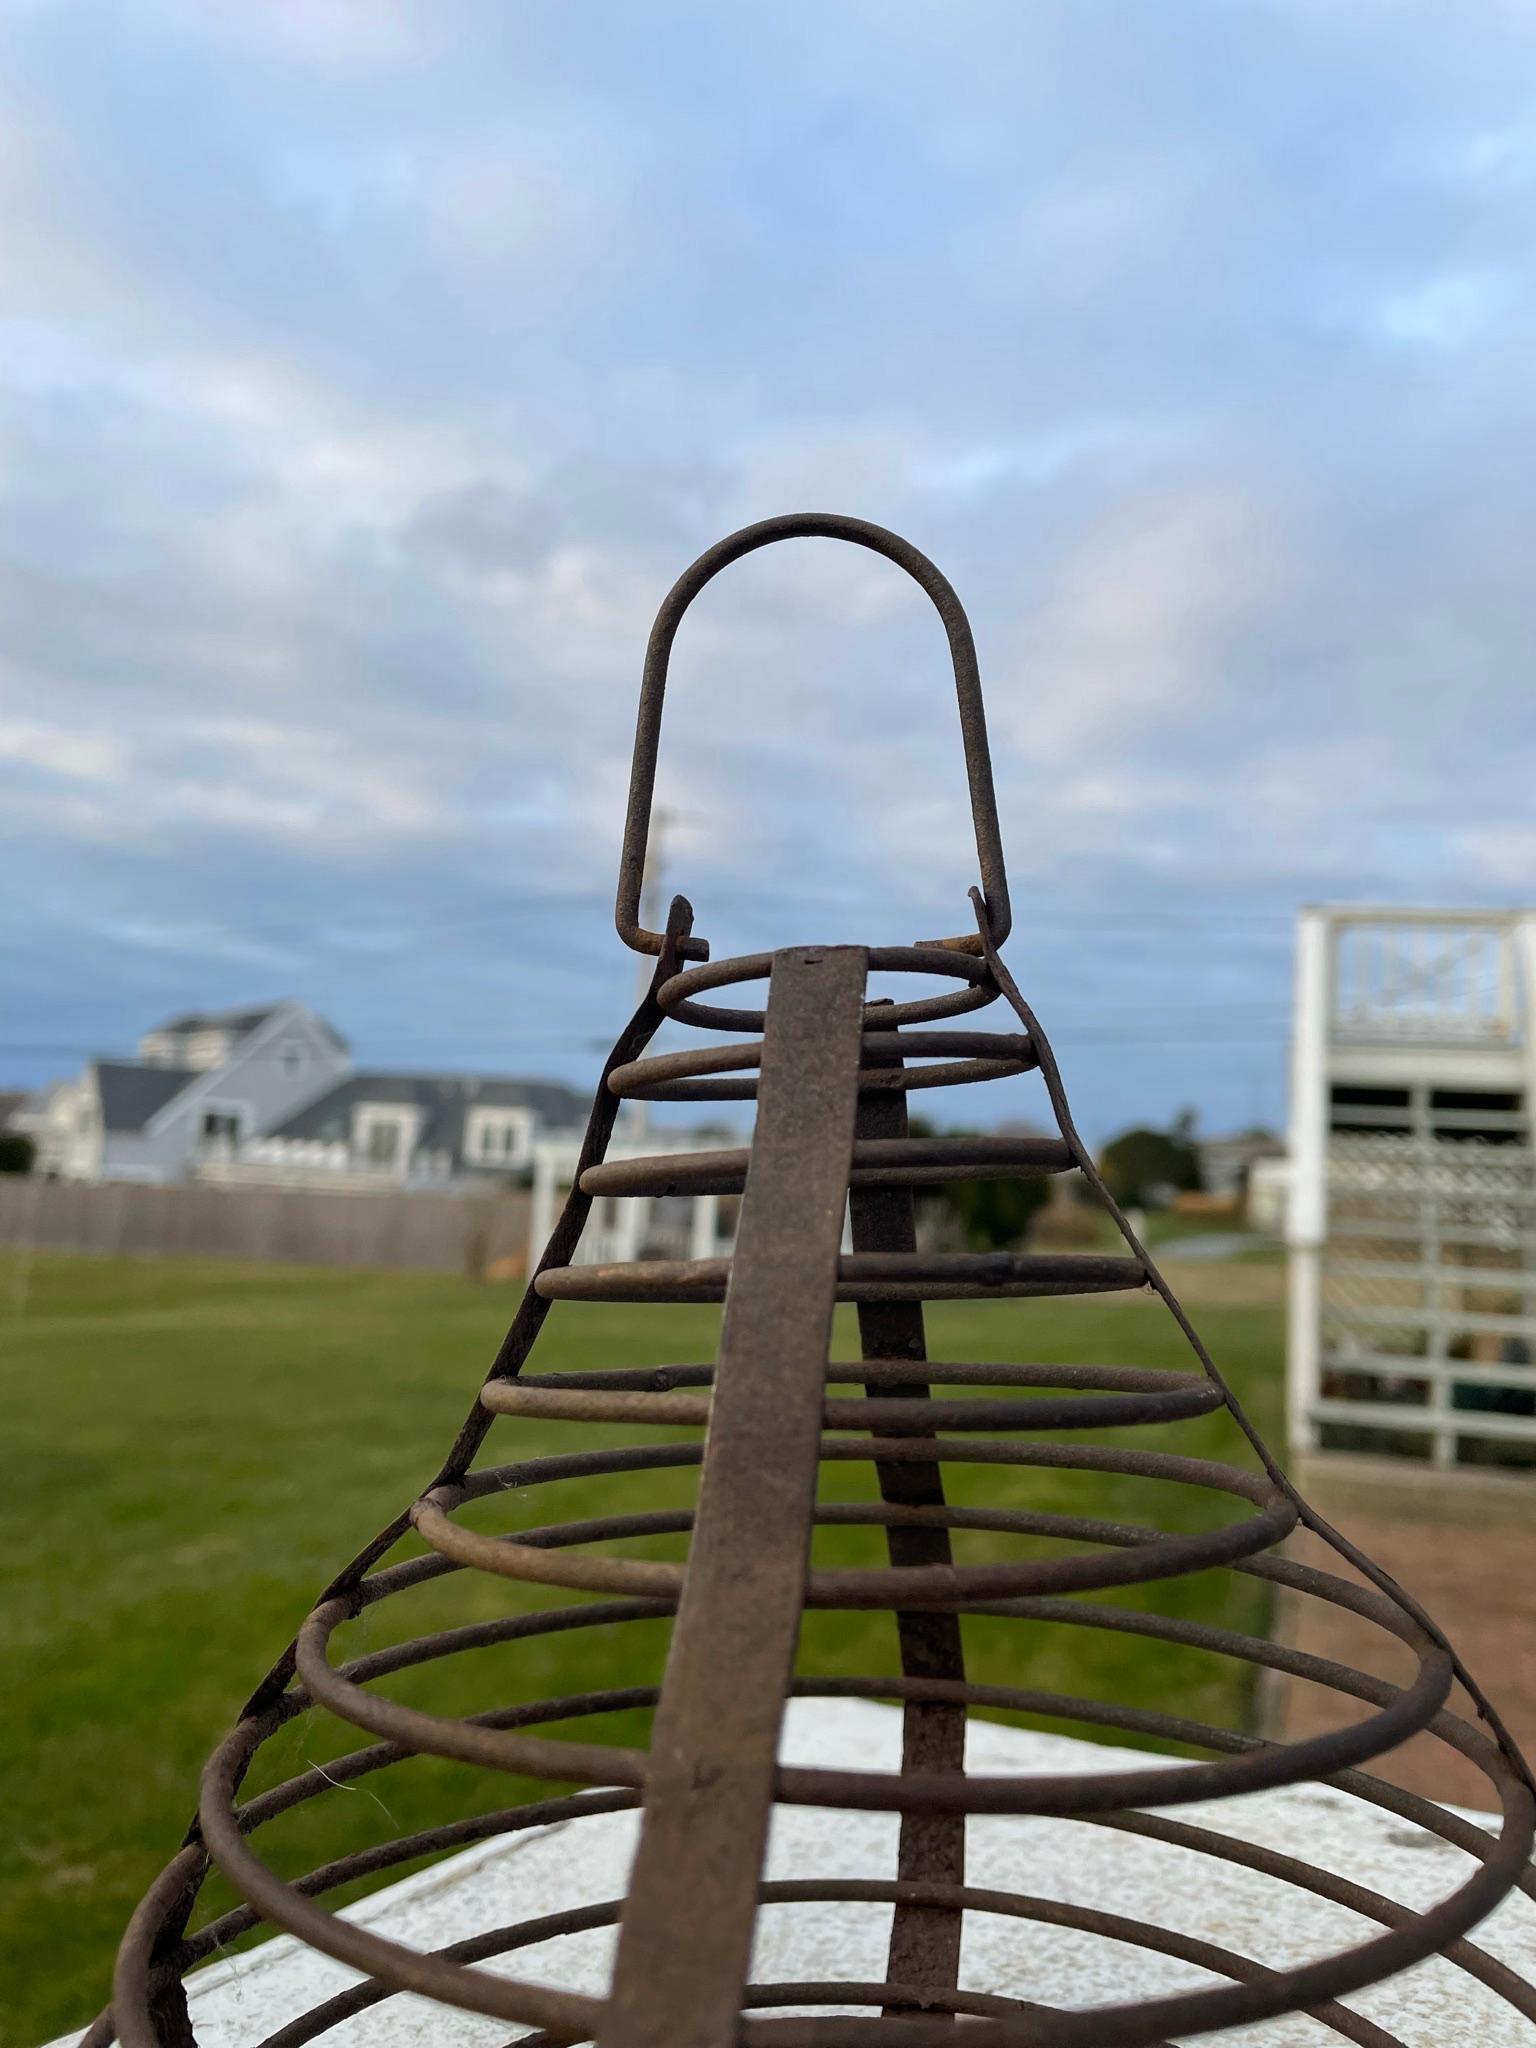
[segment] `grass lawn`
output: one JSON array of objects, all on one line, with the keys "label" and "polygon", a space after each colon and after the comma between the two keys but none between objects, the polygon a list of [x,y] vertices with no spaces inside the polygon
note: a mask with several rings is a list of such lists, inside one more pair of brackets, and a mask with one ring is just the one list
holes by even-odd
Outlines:
[{"label": "grass lawn", "polygon": [[[113,1950],[130,1907],[177,1843],[191,1808],[199,1764],[331,1573],[429,1479],[463,1416],[516,1297],[449,1278],[194,1262],[40,1258],[27,1278],[0,1252],[0,1362],[6,1435],[3,1535],[8,1587],[0,1618],[0,1732],[7,1853],[0,1885],[0,2043],[27,2048],[88,2019],[105,2000]],[[1086,1629],[983,1621],[966,1627],[977,1676],[1148,1704],[1172,1698],[1178,1711],[1243,1726],[1251,1711],[1245,1675],[1219,1661]],[[941,1308],[929,1311],[932,1355],[1174,1365],[1189,1363],[1168,1317],[1139,1297]],[[312,1804],[269,1831],[274,1861],[293,1872],[367,1840],[509,1801],[509,1786],[456,1765],[420,1759]],[[655,1628],[631,1624],[617,1680],[598,1630],[505,1646],[495,1666],[466,1657],[393,1683],[397,1696],[457,1711],[518,1694],[647,1681],[662,1652]],[[1190,1299],[1205,1336],[1263,1430],[1278,1439],[1281,1315],[1266,1273],[1246,1288],[1232,1271],[1191,1276]],[[557,1307],[536,1355],[537,1365],[684,1361],[712,1354],[715,1310]],[[959,1473],[958,1497],[1038,1503],[1127,1520],[1228,1519],[1236,1504],[1120,1479],[1052,1473],[993,1474]],[[505,1612],[523,1589],[459,1572],[369,1613],[340,1640],[346,1654],[422,1629]],[[1215,1573],[1136,1591],[1137,1602],[1263,1630],[1265,1593],[1256,1581]],[[889,1671],[888,1616],[817,1616],[807,1624],[803,1669]],[[306,1716],[279,1737],[280,1760],[252,1786],[368,1739]],[[572,1445],[571,1427],[498,1422],[490,1441],[498,1461]],[[1244,1462],[1232,1427],[1219,1415],[1167,1432],[1168,1447]],[[561,1487],[558,1515],[603,1512],[611,1481]],[[604,1722],[584,1733],[634,1740],[635,1729]],[[670,1474],[653,1476],[647,1499],[665,1499]]]}]

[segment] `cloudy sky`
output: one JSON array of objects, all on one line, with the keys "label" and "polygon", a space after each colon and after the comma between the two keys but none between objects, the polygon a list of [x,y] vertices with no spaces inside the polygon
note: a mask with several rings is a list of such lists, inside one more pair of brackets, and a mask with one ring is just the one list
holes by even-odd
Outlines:
[{"label": "cloudy sky", "polygon": [[[751,8],[650,0],[272,0],[272,4],[0,2],[0,833],[0,1085],[64,1072],[175,1008],[298,994],[332,1017],[365,1061],[588,1077],[634,986],[610,909],[639,661],[651,612],[676,572],[718,533],[783,509],[843,509],[904,530],[947,570],[971,608],[983,663],[1016,911],[1012,963],[1054,1034],[1089,1131],[1196,1103],[1211,1126],[1281,1114],[1293,909],[1316,898],[1506,902],[1536,898],[1531,610],[1536,601],[1536,19],[1527,8],[1348,1],[786,0]],[[954,709],[938,627],[890,566],[830,543],[800,543],[734,568],[683,629],[663,746],[669,882],[691,894],[717,954],[808,938],[903,940],[963,928],[973,868]]]}]

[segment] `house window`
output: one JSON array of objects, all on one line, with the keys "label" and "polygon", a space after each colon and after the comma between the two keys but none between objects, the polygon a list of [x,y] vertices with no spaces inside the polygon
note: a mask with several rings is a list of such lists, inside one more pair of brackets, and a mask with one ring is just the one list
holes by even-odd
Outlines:
[{"label": "house window", "polygon": [[290,1042],[281,1047],[280,1062],[284,1074],[291,1076],[299,1072],[305,1064],[304,1049],[298,1044]]},{"label": "house window", "polygon": [[203,1114],[201,1122],[201,1139],[204,1144],[233,1143],[240,1139],[241,1119],[238,1112],[211,1110]]},{"label": "house window", "polygon": [[477,1108],[468,1116],[465,1134],[465,1157],[470,1164],[507,1171],[523,1167],[530,1157],[532,1116],[527,1109],[514,1107],[505,1109]]},{"label": "house window", "polygon": [[351,1132],[351,1156],[358,1165],[369,1171],[390,1173],[403,1177],[412,1165],[412,1157],[419,1132],[419,1114],[413,1106],[369,1104],[359,1106],[354,1113]]},{"label": "house window", "polygon": [[383,1168],[394,1167],[400,1159],[403,1132],[399,1122],[392,1120],[372,1120],[366,1128],[364,1151],[368,1164]]}]

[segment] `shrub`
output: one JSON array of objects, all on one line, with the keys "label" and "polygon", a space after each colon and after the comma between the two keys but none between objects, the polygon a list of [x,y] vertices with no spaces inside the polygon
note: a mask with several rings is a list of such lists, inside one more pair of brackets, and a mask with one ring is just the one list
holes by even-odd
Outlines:
[{"label": "shrub", "polygon": [[1123,1206],[1164,1206],[1176,1192],[1198,1189],[1202,1183],[1198,1151],[1192,1140],[1188,1119],[1181,1119],[1172,1132],[1163,1132],[1138,1126],[1106,1144],[1099,1158],[1100,1171],[1113,1197]]}]

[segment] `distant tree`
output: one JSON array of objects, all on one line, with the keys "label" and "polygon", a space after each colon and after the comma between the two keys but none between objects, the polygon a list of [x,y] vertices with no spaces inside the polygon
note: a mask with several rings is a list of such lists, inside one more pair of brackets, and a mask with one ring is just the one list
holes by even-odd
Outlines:
[{"label": "distant tree", "polygon": [[1049,1182],[1043,1178],[1016,1179],[951,1182],[943,1187],[947,1205],[960,1224],[967,1247],[975,1251],[1016,1249],[1025,1240],[1033,1217],[1050,1200]]},{"label": "distant tree", "polygon": [[1197,1189],[1202,1185],[1199,1153],[1194,1140],[1194,1117],[1185,1111],[1168,1133],[1140,1126],[1127,1131],[1106,1145],[1099,1157],[1099,1168],[1112,1195],[1121,1205],[1152,1206],[1165,1199],[1168,1191],[1178,1192]]},{"label": "distant tree", "polygon": [[[919,1206],[942,1207],[953,1220],[969,1250],[984,1251],[1014,1249],[1024,1241],[1034,1215],[1049,1201],[1050,1189],[1046,1179],[1011,1178],[1007,1179],[950,1182],[915,1191]],[[933,1126],[920,1116],[912,1118],[912,1135],[921,1137],[938,1135]],[[952,1137],[976,1135],[971,1131],[953,1130],[942,1134]]]},{"label": "distant tree", "polygon": [[33,1140],[23,1132],[0,1130],[0,1174],[25,1175],[32,1171],[36,1150]]}]

